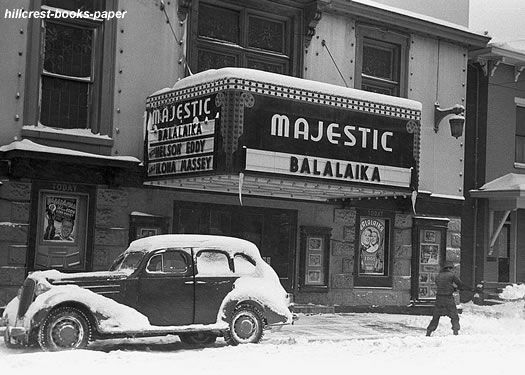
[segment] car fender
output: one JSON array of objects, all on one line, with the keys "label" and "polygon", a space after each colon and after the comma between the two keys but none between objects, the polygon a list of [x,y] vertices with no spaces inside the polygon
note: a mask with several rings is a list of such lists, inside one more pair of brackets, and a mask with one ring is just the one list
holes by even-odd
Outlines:
[{"label": "car fender", "polygon": [[286,303],[286,293],[280,285],[276,286],[273,282],[265,282],[262,278],[242,277],[235,281],[234,288],[226,296],[223,301],[219,310],[217,321],[222,321],[229,322],[236,307],[241,303],[248,303],[253,304],[260,309],[263,313],[267,324],[286,323],[291,323],[293,319]]},{"label": "car fender", "polygon": [[127,330],[141,330],[150,327],[148,319],[143,315],[134,309],[86,289],[80,287],[76,285],[65,285],[61,286],[54,286],[46,292],[38,296],[29,308],[24,317],[24,326],[28,329],[34,328],[42,324],[49,312],[59,306],[63,306],[67,305],[76,307],[91,313],[92,321],[100,332],[123,332]]}]

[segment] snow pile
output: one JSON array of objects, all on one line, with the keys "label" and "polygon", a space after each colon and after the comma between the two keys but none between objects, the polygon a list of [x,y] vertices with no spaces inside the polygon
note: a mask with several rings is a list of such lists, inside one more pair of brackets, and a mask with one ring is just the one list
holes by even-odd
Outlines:
[{"label": "snow pile", "polygon": [[505,287],[503,291],[499,295],[500,298],[507,300],[512,300],[523,299],[525,296],[525,284],[512,284],[514,285],[509,285]]},{"label": "snow pile", "polygon": [[38,296],[32,304],[25,315],[24,326],[29,329],[32,317],[42,309],[52,307],[62,302],[69,301],[77,301],[89,307],[91,311],[100,314],[106,318],[100,322],[100,329],[105,332],[137,331],[151,328],[147,317],[141,314],[136,310],[124,305],[118,303],[110,299],[83,288],[76,285],[64,285],[62,286],[54,286],[48,291]]}]

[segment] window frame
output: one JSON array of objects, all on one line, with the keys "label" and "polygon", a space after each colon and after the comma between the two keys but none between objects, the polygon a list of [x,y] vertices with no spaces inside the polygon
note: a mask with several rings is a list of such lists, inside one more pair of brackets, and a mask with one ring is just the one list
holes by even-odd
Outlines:
[{"label": "window frame", "polygon": [[[174,248],[167,248],[163,249],[160,249],[154,252],[148,259],[144,267],[145,274],[152,275],[172,276],[183,277],[188,275],[192,268],[192,263],[190,258],[186,252],[180,249]],[[170,252],[179,253],[186,263],[186,268],[184,272],[168,272],[164,271],[164,254],[165,254]],[[161,271],[155,271],[149,270],[149,266],[151,261],[157,256],[161,257]]]},{"label": "window frame", "polygon": [[[112,138],[114,76],[116,53],[116,35],[117,23],[116,19],[101,21],[99,26],[95,28],[93,55],[94,62],[93,67],[93,77],[92,98],[88,105],[88,127],[94,134],[108,135]],[[92,26],[99,22],[91,19],[62,20],[58,19],[48,20],[33,18],[28,21],[28,46],[26,58],[26,69],[24,111],[24,126],[34,126],[39,124],[41,111],[40,106],[42,91],[41,77],[45,76],[43,69],[44,28],[46,22],[67,25],[77,25],[81,27]],[[68,135],[68,128],[57,127],[52,124],[43,125],[63,130],[63,134],[59,133],[34,132],[26,129],[22,129],[22,136],[44,138],[62,141],[78,143],[81,136],[74,136]],[[93,139],[89,137],[88,144],[98,143],[102,146],[111,147],[114,142],[103,139]],[[30,8],[34,10],[43,9],[55,9],[42,5],[42,0],[33,0]],[[105,10],[117,10],[117,0],[105,0]]]},{"label": "window frame", "polygon": [[[355,29],[356,31],[356,53],[355,76],[355,88],[364,90],[363,87],[364,83],[369,82],[380,87],[392,87],[397,88],[397,95],[391,96],[403,97],[407,97],[407,86],[408,54],[410,42],[409,36],[392,30],[385,29],[379,26],[364,24],[357,24]],[[392,46],[392,49],[398,49],[398,60],[393,62],[393,69],[397,70],[399,78],[397,84],[395,81],[372,76],[367,76],[362,73],[363,69],[363,50],[365,45],[381,47],[387,47]]]},{"label": "window frame", "polygon": [[[242,2],[242,6],[231,0],[194,0],[188,18],[188,25],[189,35],[187,43],[188,59],[188,65],[193,73],[198,72],[198,51],[203,49],[207,51],[220,52],[226,55],[236,56],[236,67],[247,67],[248,61],[255,56],[257,61],[274,64],[278,62],[283,64],[283,75],[298,76],[302,73],[303,55],[303,45],[304,37],[301,32],[303,20],[303,10],[294,7],[263,0],[246,0]],[[240,32],[238,44],[214,40],[210,38],[200,38],[198,34],[199,10],[200,3],[234,10],[240,12],[239,24]],[[284,45],[285,53],[279,53],[248,46],[248,20],[249,16],[261,17],[284,23]]]},{"label": "window frame", "polygon": [[[515,97],[514,101],[515,103],[515,115],[516,119],[515,124],[515,132],[514,130],[515,139],[514,146],[515,144],[514,162],[521,165],[525,165],[525,123],[522,125],[524,129],[523,134],[519,134],[518,127],[518,111],[522,111],[525,116],[525,98]],[[523,144],[523,154],[521,159],[518,159],[518,149],[519,151],[518,142],[520,139]]]},{"label": "window frame", "polygon": [[[357,212],[355,228],[354,257],[354,287],[359,288],[363,288],[376,287],[389,289],[393,288],[393,276],[394,270],[393,266],[394,252],[394,226],[395,216],[392,211],[376,209],[363,209],[359,208]],[[360,272],[361,250],[361,223],[368,220],[384,222],[383,252],[383,269],[382,274],[366,273]]]}]

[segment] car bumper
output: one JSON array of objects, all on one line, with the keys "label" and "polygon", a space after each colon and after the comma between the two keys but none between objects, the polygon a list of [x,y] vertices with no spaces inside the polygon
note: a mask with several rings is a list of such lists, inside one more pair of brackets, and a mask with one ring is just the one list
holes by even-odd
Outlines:
[{"label": "car bumper", "polygon": [[22,327],[15,327],[7,326],[6,329],[7,335],[12,338],[17,338],[22,336],[26,336],[27,332],[26,328]]}]

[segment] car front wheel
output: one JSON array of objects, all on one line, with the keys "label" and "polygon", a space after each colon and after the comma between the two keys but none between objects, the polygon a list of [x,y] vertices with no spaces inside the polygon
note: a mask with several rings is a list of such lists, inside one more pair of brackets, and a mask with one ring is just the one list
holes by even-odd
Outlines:
[{"label": "car front wheel", "polygon": [[235,309],[230,323],[229,330],[225,334],[225,340],[228,344],[233,345],[252,343],[257,343],[261,340],[263,336],[264,318],[262,313],[257,307],[246,304],[242,304]]},{"label": "car front wheel", "polygon": [[75,349],[82,349],[86,347],[91,338],[91,326],[85,314],[81,311],[72,307],[61,307],[51,312],[40,327],[38,334],[38,342],[41,348],[45,351],[57,351]]}]

